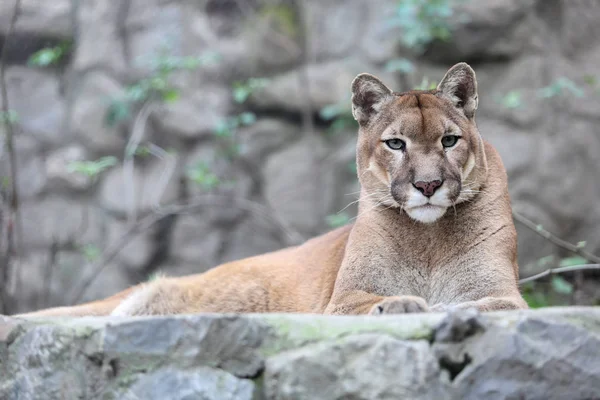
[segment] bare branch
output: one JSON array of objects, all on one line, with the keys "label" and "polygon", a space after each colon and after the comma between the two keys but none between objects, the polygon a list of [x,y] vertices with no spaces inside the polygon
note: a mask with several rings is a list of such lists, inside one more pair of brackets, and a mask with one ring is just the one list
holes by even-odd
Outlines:
[{"label": "bare branch", "polygon": [[129,208],[128,215],[128,223],[132,224],[136,222],[137,218],[136,190],[135,183],[135,154],[144,135],[147,120],[154,109],[154,104],[150,102],[146,102],[138,113],[134,123],[131,136],[125,148],[123,167],[124,190],[126,191],[126,200]]},{"label": "bare branch", "polygon": [[[17,21],[21,12],[21,0],[15,0],[13,14],[8,28],[6,32],[2,52],[0,56],[0,88],[1,90],[3,119],[6,131],[6,145],[9,158],[11,181],[11,193],[9,201],[11,212],[14,216],[13,235],[13,241],[17,254],[20,254],[20,247],[22,243],[22,222],[20,217],[19,202],[19,196],[17,184],[17,158],[14,146],[14,131],[13,124],[9,115],[10,111],[7,86],[6,81],[6,72],[8,51],[15,29]],[[10,263],[10,252],[12,250],[9,243],[6,254],[0,266],[3,270],[0,273],[0,277],[8,277],[8,270]],[[15,285],[17,291],[20,281],[20,274],[17,270]],[[1,278],[0,289],[6,288],[7,281]],[[12,232],[8,229],[6,240],[10,243],[9,236]],[[4,224],[8,224],[11,218],[4,218]],[[2,306],[5,307],[5,301],[2,301]]]},{"label": "bare branch", "polygon": [[166,164],[157,184],[157,188],[154,192],[154,200],[152,206],[155,211],[160,210],[160,204],[163,194],[164,194],[169,182],[174,174],[177,162],[176,161],[176,157],[159,146],[153,143],[148,143],[148,152]]},{"label": "bare branch", "polygon": [[589,261],[600,264],[600,257],[597,256],[585,250],[581,247],[561,239],[555,235],[546,230],[540,225],[530,220],[518,212],[513,211],[513,215],[514,219],[528,228],[557,246],[579,255]]},{"label": "bare branch", "polygon": [[580,271],[587,270],[600,270],[600,264],[583,264],[579,265],[571,266],[549,269],[538,274],[519,280],[519,284],[522,284],[540,279],[547,276],[557,274],[568,272]]},{"label": "bare branch", "polygon": [[304,239],[298,233],[291,230],[285,222],[275,217],[270,208],[248,199],[214,194],[208,194],[195,198],[193,203],[181,205],[174,205],[166,206],[155,213],[150,214],[133,225],[111,246],[104,250],[98,261],[94,263],[88,275],[81,280],[70,303],[73,304],[78,303],[87,290],[102,272],[119,253],[137,234],[150,228],[163,219],[172,215],[196,212],[206,206],[221,206],[224,201],[229,201],[233,200],[234,206],[247,211],[265,219],[270,222],[275,226],[283,233],[284,245],[295,245],[301,243]]}]

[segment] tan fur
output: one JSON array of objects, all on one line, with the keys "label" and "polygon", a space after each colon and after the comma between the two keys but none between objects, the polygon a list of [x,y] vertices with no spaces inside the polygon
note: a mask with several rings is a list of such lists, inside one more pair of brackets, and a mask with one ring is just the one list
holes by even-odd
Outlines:
[{"label": "tan fur", "polygon": [[[517,288],[516,232],[512,221],[506,174],[500,158],[492,146],[482,140],[473,118],[478,104],[475,74],[468,65],[461,63],[451,69],[436,90],[393,93],[376,78],[366,74],[360,75],[353,83],[353,112],[360,125],[357,152],[358,173],[362,188],[358,218],[354,223],[308,241],[302,245],[222,265],[203,274],[177,278],[163,278],[131,288],[108,299],[73,307],[44,310],[27,315],[139,315],[217,312],[288,312],[342,314],[368,314],[440,311],[452,307],[475,307],[482,311],[527,308]],[[413,185],[418,181],[437,180],[444,181],[436,193],[427,200]],[[447,132],[462,136],[454,147],[445,150],[439,141]],[[407,142],[405,151],[391,150],[382,140],[399,138]],[[429,201],[431,205],[421,206],[422,201]]]}]

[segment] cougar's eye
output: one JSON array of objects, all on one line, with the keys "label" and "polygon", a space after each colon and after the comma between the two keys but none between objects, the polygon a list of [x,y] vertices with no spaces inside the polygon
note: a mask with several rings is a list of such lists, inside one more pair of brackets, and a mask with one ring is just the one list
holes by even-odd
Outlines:
[{"label": "cougar's eye", "polygon": [[451,135],[447,135],[449,136],[444,136],[441,140],[443,147],[446,148],[453,147],[458,142],[459,136]]},{"label": "cougar's eye", "polygon": [[406,144],[403,140],[399,139],[390,139],[385,141],[386,144],[390,149],[395,150],[404,150],[406,146]]}]

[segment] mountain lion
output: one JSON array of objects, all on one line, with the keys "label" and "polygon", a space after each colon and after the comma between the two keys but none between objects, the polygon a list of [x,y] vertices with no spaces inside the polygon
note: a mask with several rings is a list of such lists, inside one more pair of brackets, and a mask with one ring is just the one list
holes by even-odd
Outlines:
[{"label": "mountain lion", "polygon": [[367,74],[358,75],[352,83],[352,112],[359,125],[357,152],[358,175],[361,186],[359,213],[355,223],[338,229],[294,247],[221,265],[202,274],[176,278],[161,278],[135,286],[107,299],[72,307],[55,308],[24,315],[118,315],[122,316],[220,312],[282,312],[344,314],[376,314],[442,311],[452,307],[475,307],[482,311],[515,309],[527,307],[518,290],[517,240],[512,217],[505,170],[497,152],[480,137],[474,118],[478,103],[476,76],[469,65],[461,63],[451,67],[435,90],[395,93],[374,76]]}]

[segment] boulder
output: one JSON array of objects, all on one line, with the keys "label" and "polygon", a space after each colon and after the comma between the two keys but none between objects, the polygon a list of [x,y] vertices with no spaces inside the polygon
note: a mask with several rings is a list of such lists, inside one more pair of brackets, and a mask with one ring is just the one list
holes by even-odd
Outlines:
[{"label": "boulder", "polygon": [[[71,22],[72,0],[55,0],[50,2],[43,0],[21,0],[21,12],[16,25],[16,32],[19,34],[26,34],[39,37],[58,39],[68,39],[72,37],[72,26]],[[7,27],[14,10],[14,1],[5,0],[0,5],[0,26]]]},{"label": "boulder", "polygon": [[68,144],[72,137],[65,129],[66,103],[61,93],[60,78],[56,73],[47,71],[15,66],[7,69],[6,80],[10,108],[16,112],[18,120],[17,126],[27,135],[46,145],[57,146]]},{"label": "boulder", "polygon": [[600,390],[600,309],[571,307],[478,314],[475,310],[390,316],[334,316],[290,314],[226,315],[215,314],[135,318],[63,318],[19,319],[0,317],[0,397],[4,399],[36,399],[42,391],[47,399],[107,398],[143,399],[186,398],[223,399],[388,399],[471,399],[542,398],[551,400],[596,398]]}]

